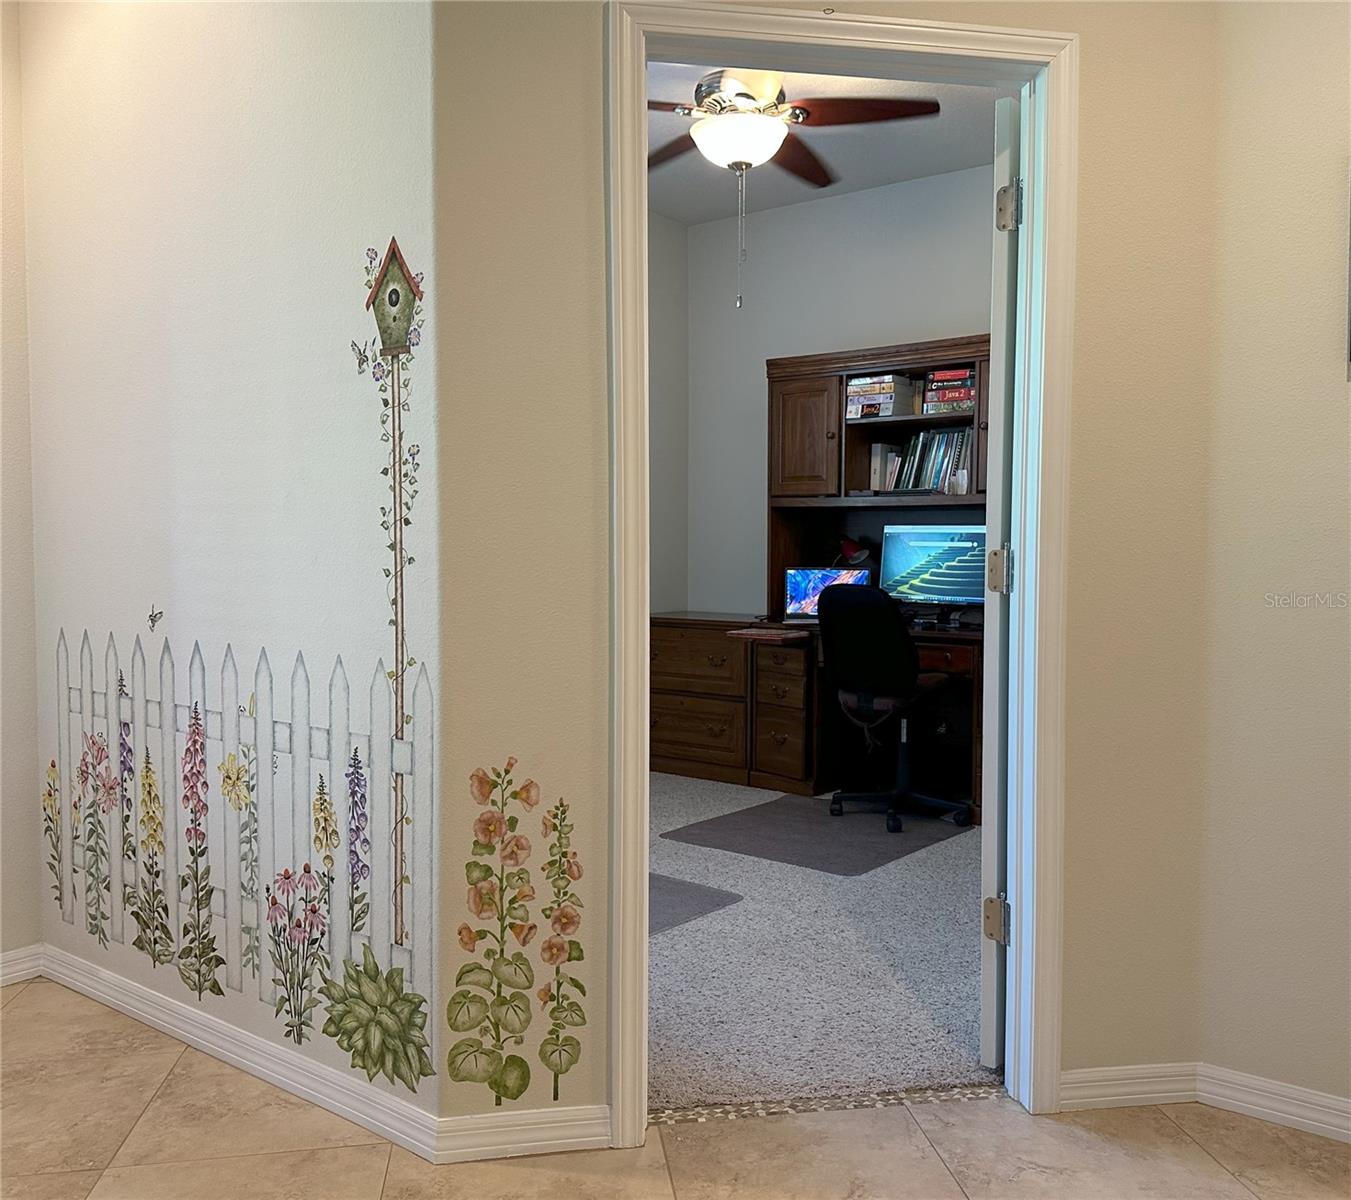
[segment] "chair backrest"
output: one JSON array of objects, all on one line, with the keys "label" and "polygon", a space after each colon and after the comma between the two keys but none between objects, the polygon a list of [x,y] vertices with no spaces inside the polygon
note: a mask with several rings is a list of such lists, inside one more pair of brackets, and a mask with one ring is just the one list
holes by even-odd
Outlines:
[{"label": "chair backrest", "polygon": [[821,591],[818,603],[818,618],[826,673],[835,689],[877,697],[909,697],[914,691],[918,674],[918,653],[899,605],[879,588],[856,585],[830,585]]}]

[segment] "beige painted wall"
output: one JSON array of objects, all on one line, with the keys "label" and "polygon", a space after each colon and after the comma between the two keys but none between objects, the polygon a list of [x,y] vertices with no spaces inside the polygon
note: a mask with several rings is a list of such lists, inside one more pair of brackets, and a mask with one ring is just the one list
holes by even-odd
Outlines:
[{"label": "beige painted wall", "polygon": [[0,156],[0,425],[0,593],[0,842],[0,951],[11,951],[40,941],[40,901],[46,889],[38,853],[40,833],[36,701],[32,489],[28,376],[24,187],[18,4],[6,1],[0,8],[0,124],[3,128]]}]

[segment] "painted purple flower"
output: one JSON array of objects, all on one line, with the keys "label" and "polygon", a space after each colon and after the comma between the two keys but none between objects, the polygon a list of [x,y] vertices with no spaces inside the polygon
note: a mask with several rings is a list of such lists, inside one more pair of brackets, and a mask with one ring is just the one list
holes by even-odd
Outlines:
[{"label": "painted purple flower", "polygon": [[325,915],[318,904],[312,902],[306,908],[304,918],[306,928],[316,935],[324,932],[326,920]]},{"label": "painted purple flower", "polygon": [[354,880],[363,880],[369,877],[370,869],[366,859],[370,849],[370,842],[366,832],[368,825],[368,805],[367,782],[359,752],[354,748],[345,774],[349,786],[348,839],[349,873]]},{"label": "painted purple flower", "polygon": [[298,886],[297,881],[291,869],[287,866],[274,879],[273,892],[283,900],[288,901],[297,894]]},{"label": "painted purple flower", "polygon": [[268,906],[266,918],[269,925],[279,927],[286,924],[288,917],[286,909],[270,890],[268,896]]},{"label": "painted purple flower", "polygon": [[308,935],[303,917],[297,916],[289,928],[288,933],[289,940],[293,945],[300,946],[304,944],[308,939]]},{"label": "painted purple flower", "polygon": [[374,247],[366,249],[366,257],[369,265],[374,267],[378,261],[379,257],[378,251]]},{"label": "painted purple flower", "polygon": [[387,372],[387,364],[382,360],[378,360],[373,364],[371,369],[373,378],[378,382],[382,381],[386,378]]},{"label": "painted purple flower", "polygon": [[409,330],[408,339],[409,345],[413,347],[420,345],[421,336],[419,327],[414,326]]},{"label": "painted purple flower", "polygon": [[309,862],[306,862],[302,871],[297,879],[298,887],[305,898],[310,899],[319,893],[321,885],[319,879],[314,873]]}]

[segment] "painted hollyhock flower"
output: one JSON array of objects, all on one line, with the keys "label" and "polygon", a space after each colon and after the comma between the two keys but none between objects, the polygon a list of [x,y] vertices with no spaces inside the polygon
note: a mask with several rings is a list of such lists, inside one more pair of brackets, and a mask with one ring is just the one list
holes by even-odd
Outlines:
[{"label": "painted hollyhock flower", "polygon": [[545,939],[541,945],[540,953],[542,961],[551,966],[555,966],[568,960],[568,945],[566,940],[562,937],[555,935]]},{"label": "painted hollyhock flower", "polygon": [[511,924],[509,928],[519,944],[523,947],[528,945],[535,936],[538,928],[535,923],[516,922]]},{"label": "painted hollyhock flower", "polygon": [[564,869],[569,879],[573,881],[580,880],[583,874],[583,869],[575,851],[569,850],[564,863]]},{"label": "painted hollyhock flower", "polygon": [[477,768],[470,774],[470,793],[475,802],[480,805],[487,805],[493,794],[494,786],[492,779],[483,768]]},{"label": "painted hollyhock flower", "polygon": [[525,782],[518,790],[517,798],[529,809],[534,809],[540,801],[540,786],[531,778]]},{"label": "painted hollyhock flower", "polygon": [[489,879],[470,886],[468,892],[468,906],[471,914],[479,918],[493,915],[496,911],[496,899],[498,888],[497,880]]},{"label": "painted hollyhock flower", "polygon": [[551,927],[558,935],[569,936],[575,933],[581,924],[581,917],[576,908],[569,904],[561,904],[554,912],[550,921]]},{"label": "painted hollyhock flower", "polygon": [[503,839],[500,849],[500,859],[504,866],[518,867],[528,859],[531,851],[531,845],[528,839],[519,834],[512,834]]},{"label": "painted hollyhock flower", "polygon": [[505,816],[494,809],[484,812],[477,817],[474,824],[474,835],[476,840],[483,844],[495,844],[503,838],[507,831],[507,822]]},{"label": "painted hollyhock flower", "polygon": [[468,923],[461,923],[457,930],[457,938],[462,948],[471,953],[476,950],[478,939],[476,933]]}]

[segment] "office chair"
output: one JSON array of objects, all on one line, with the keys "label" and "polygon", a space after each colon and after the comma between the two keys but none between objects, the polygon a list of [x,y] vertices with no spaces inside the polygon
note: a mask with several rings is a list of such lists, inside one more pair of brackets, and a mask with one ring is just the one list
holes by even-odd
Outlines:
[{"label": "office chair", "polygon": [[842,815],[844,802],[887,800],[886,828],[890,832],[902,832],[899,804],[908,800],[915,808],[952,815],[954,823],[963,826],[971,823],[971,804],[916,793],[910,787],[909,726],[916,717],[931,712],[948,680],[947,674],[920,674],[918,653],[899,605],[881,589],[856,585],[830,585],[819,595],[818,618],[828,687],[834,689],[844,716],[863,731],[870,752],[882,744],[878,735],[888,723],[896,729],[896,764],[893,788],[884,792],[835,792],[829,805],[832,815]]}]

